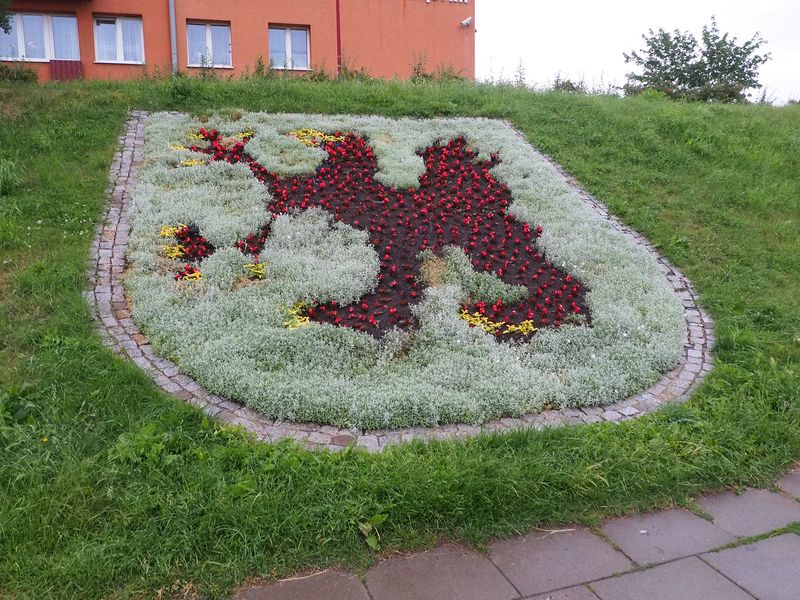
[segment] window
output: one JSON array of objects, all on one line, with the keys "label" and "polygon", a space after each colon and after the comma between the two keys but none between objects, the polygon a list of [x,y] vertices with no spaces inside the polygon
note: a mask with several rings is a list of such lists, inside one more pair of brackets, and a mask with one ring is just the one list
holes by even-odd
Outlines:
[{"label": "window", "polygon": [[123,17],[96,17],[95,22],[95,50],[97,62],[106,62],[140,64],[144,63],[144,46],[142,22],[141,18]]},{"label": "window", "polygon": [[13,60],[46,61],[54,59],[63,60],[79,60],[80,56],[79,49],[76,17],[66,15],[24,14],[10,14],[11,31],[7,33],[0,29],[0,59]]},{"label": "window", "polygon": [[18,31],[16,24],[16,15],[10,15],[10,32],[6,33],[4,30],[0,29],[0,58],[5,59],[11,59],[15,60],[20,58],[19,52]]},{"label": "window", "polygon": [[277,27],[269,27],[269,36],[270,63],[273,68],[284,69],[308,70],[310,66],[309,45],[309,28]]},{"label": "window", "polygon": [[190,23],[187,26],[188,50],[188,66],[201,66],[232,67],[230,25],[224,24],[212,24]]},{"label": "window", "polygon": [[51,16],[51,24],[53,39],[53,57],[60,60],[79,60],[80,56],[79,51],[77,24],[77,18],[69,16]]}]

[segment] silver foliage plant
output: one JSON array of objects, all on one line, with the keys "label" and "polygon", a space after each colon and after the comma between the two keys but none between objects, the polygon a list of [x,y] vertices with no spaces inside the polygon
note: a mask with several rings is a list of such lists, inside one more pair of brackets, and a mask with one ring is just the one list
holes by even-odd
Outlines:
[{"label": "silver foliage plant", "polygon": [[[677,364],[682,353],[683,307],[651,255],[618,232],[582,201],[577,192],[506,123],[485,119],[394,120],[378,117],[246,114],[233,121],[217,115],[203,124],[183,114],[152,114],[146,126],[145,161],[135,193],[126,285],[133,303],[133,317],[158,350],[212,392],[244,403],[273,418],[367,428],[422,426],[458,422],[476,424],[505,415],[516,416],[549,407],[603,406],[639,392]],[[267,272],[263,281],[247,280],[244,265],[253,261],[231,245],[270,221],[268,190],[252,177],[247,166],[218,163],[182,167],[183,161],[206,161],[208,157],[188,150],[199,127],[216,128],[229,137],[250,128],[256,134],[245,149],[260,163],[284,176],[313,173],[327,155],[317,147],[306,147],[286,133],[309,127],[328,133],[343,131],[365,136],[375,151],[379,166],[378,181],[399,188],[416,187],[425,167],[417,151],[461,135],[484,156],[497,152],[503,161],[492,170],[513,192],[512,214],[544,229],[539,245],[555,264],[573,273],[588,286],[592,326],[570,325],[539,331],[529,343],[501,343],[458,317],[461,303],[478,289],[512,299],[520,292],[489,275],[474,273],[465,255],[453,247],[444,252],[448,270],[442,284],[427,289],[415,309],[418,325],[416,331],[392,331],[380,340],[353,330],[316,323],[296,329],[286,327],[289,309],[301,303],[336,301],[347,304],[374,289],[380,262],[365,233],[333,220],[320,209],[278,216],[261,257]],[[182,263],[162,256],[160,226],[193,223],[218,250],[200,264],[204,279],[196,282],[175,282],[174,275]]]}]

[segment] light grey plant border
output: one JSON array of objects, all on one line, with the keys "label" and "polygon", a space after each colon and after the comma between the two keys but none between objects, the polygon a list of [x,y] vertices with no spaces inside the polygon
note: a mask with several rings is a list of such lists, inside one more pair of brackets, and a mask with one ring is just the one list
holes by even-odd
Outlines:
[{"label": "light grey plant border", "polygon": [[371,451],[382,451],[388,444],[419,439],[449,439],[471,436],[486,432],[603,422],[620,422],[654,411],[666,403],[685,401],[712,368],[712,351],[715,341],[711,318],[698,306],[697,296],[690,282],[642,236],[624,225],[609,213],[603,204],[580,188],[575,180],[551,159],[543,156],[579,194],[581,198],[616,229],[652,254],[683,303],[686,327],[683,340],[684,354],[678,366],[649,389],[629,399],[604,406],[547,411],[525,415],[520,418],[502,418],[481,426],[447,425],[431,428],[411,428],[392,430],[342,429],[326,425],[286,422],[269,419],[249,408],[210,393],[191,378],[181,373],[177,364],[156,355],[148,340],[133,322],[123,287],[125,256],[130,230],[129,211],[140,168],[143,161],[145,111],[132,111],[111,166],[107,209],[92,246],[89,270],[90,288],[85,295],[97,318],[99,334],[105,344],[146,371],[160,388],[195,406],[224,423],[241,426],[255,434],[257,439],[270,442],[291,438],[312,449],[339,449],[353,444]]}]

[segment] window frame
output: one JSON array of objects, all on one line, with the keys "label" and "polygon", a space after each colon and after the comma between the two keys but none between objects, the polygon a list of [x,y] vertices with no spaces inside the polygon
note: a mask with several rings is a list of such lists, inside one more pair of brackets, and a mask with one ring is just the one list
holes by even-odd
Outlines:
[{"label": "window frame", "polygon": [[206,68],[225,69],[234,69],[233,63],[232,42],[233,40],[231,23],[221,21],[217,22],[211,21],[187,20],[186,26],[187,56],[187,68],[202,68],[204,65],[189,62],[191,57],[189,38],[189,26],[203,26],[205,30],[206,53],[210,51],[211,57],[213,60],[212,30],[212,26],[223,27],[227,27],[228,31],[229,46],[228,50],[229,64],[210,64],[205,65]]},{"label": "window frame", "polygon": [[[92,17],[94,48],[94,62],[97,64],[113,64],[136,65],[142,65],[146,64],[146,59],[144,37],[144,29],[143,18],[139,16],[109,15],[99,14],[94,14]],[[141,51],[142,57],[141,61],[128,61],[124,60],[124,47],[121,20],[134,20],[140,22],[140,35]],[[100,59],[98,55],[97,33],[98,29],[98,21],[107,21],[114,20],[115,24],[115,45],[117,60]]]},{"label": "window frame", "polygon": [[[10,15],[13,20],[12,35],[16,35],[17,41],[17,57],[9,57],[0,55],[0,62],[17,62],[48,63],[54,60],[63,60],[77,62],[81,61],[80,38],[78,34],[76,39],[78,46],[78,58],[74,59],[56,58],[54,54],[55,42],[52,21],[53,17],[68,17],[74,19],[77,32],[77,15],[68,13],[47,13],[31,11],[22,11],[20,12],[11,12]],[[37,16],[43,18],[44,58],[30,58],[20,54],[20,50],[25,48],[25,41],[23,16]]]},{"label": "window frame", "polygon": [[[269,35],[273,29],[284,31],[285,44],[284,52],[287,58],[288,65],[274,65],[270,55],[270,66],[272,69],[288,71],[312,71],[311,67],[312,63],[311,54],[310,26],[269,24],[268,29],[268,52],[269,50]],[[306,37],[306,46],[308,57],[308,67],[295,67],[293,63],[291,40],[291,32],[296,30],[304,32]]]}]

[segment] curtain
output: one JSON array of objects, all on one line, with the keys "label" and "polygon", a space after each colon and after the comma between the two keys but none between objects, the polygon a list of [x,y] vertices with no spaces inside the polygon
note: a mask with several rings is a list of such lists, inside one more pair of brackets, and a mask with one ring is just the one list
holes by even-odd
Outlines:
[{"label": "curtain", "polygon": [[215,25],[211,25],[211,45],[213,56],[212,62],[216,66],[232,66],[231,55],[231,47],[230,30],[229,26]]},{"label": "curtain", "polygon": [[207,56],[206,41],[206,34],[205,25],[195,24],[187,24],[188,46],[188,64],[193,65],[202,65],[203,57]]},{"label": "curtain", "polygon": [[43,15],[22,15],[22,26],[23,30],[25,47],[22,53],[25,59],[46,59],[46,54],[44,24],[45,20]]},{"label": "curtain", "polygon": [[104,61],[117,61],[116,32],[116,21],[112,19],[97,19],[95,25],[95,43],[97,60]]},{"label": "curtain", "polygon": [[288,68],[286,52],[286,30],[277,28],[269,28],[269,40],[270,62],[271,66],[278,68]]},{"label": "curtain", "polygon": [[0,29],[0,58],[7,59],[19,59],[16,24],[14,15],[10,15],[10,23],[11,29],[9,33],[5,33],[4,30]]},{"label": "curtain", "polygon": [[291,29],[291,66],[295,69],[306,69],[310,68],[309,60],[308,39],[308,32],[304,29]]},{"label": "curtain", "polygon": [[144,62],[144,54],[142,44],[142,22],[140,19],[128,18],[120,18],[119,22],[121,26],[123,47],[123,60],[127,62],[134,62],[139,63]]},{"label": "curtain", "polygon": [[70,16],[52,16],[53,48],[54,58],[62,60],[79,60],[80,56],[79,51],[77,24],[77,18]]}]

